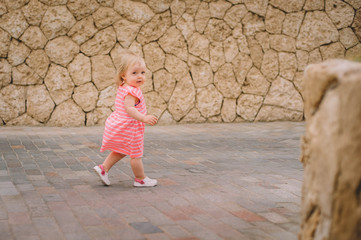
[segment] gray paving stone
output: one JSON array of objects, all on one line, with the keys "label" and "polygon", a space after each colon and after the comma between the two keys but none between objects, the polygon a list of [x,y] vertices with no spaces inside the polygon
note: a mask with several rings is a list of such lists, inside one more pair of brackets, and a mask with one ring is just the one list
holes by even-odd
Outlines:
[{"label": "gray paving stone", "polygon": [[[300,138],[304,131],[304,123],[277,122],[273,123],[203,124],[146,127],[144,164],[147,175],[158,179],[159,183],[157,187],[149,189],[141,189],[133,188],[133,177],[128,157],[115,165],[109,173],[112,185],[104,188],[92,168],[103,161],[109,152],[100,153],[103,127],[79,128],[57,128],[43,127],[39,128],[25,127],[0,127],[0,230],[7,239],[23,238],[34,239],[43,239],[53,235],[63,239],[98,239],[100,235],[107,239],[119,239],[119,235],[126,239],[168,239],[172,238],[282,240],[297,239],[300,221],[300,206],[303,171],[302,165],[299,161],[300,148]],[[14,227],[14,221],[24,222],[24,218],[28,223]]]}]

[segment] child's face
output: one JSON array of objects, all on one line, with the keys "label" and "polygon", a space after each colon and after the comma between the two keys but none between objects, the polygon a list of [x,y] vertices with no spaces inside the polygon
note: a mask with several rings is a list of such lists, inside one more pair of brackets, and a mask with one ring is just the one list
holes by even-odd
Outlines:
[{"label": "child's face", "polygon": [[139,87],[144,84],[145,80],[145,74],[146,68],[144,64],[140,63],[136,63],[132,65],[127,69],[127,70],[122,76],[125,81],[126,84],[135,87]]}]

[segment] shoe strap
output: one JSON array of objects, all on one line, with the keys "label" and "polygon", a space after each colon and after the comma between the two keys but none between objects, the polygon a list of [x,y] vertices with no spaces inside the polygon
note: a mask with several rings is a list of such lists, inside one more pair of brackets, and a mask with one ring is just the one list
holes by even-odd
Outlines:
[{"label": "shoe strap", "polygon": [[101,172],[102,175],[105,175],[105,171],[103,165],[100,164],[99,167],[102,171]]},{"label": "shoe strap", "polygon": [[144,184],[145,182],[143,180],[135,178],[135,180],[134,178],[135,182],[137,182],[141,184]]}]

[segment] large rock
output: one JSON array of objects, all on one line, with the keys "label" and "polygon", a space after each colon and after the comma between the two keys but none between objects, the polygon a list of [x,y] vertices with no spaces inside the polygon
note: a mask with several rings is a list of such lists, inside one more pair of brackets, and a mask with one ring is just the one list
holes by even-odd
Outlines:
[{"label": "large rock", "polygon": [[45,83],[54,102],[58,105],[63,102],[67,100],[71,97],[74,88],[74,84],[71,79],[67,70],[67,69],[60,66],[59,65],[51,64],[51,65],[47,74],[44,80],[44,84]]},{"label": "large rock", "polygon": [[45,51],[51,61],[57,64],[59,64],[65,67],[70,63],[79,52],[79,46],[70,39],[70,38],[66,36],[62,36],[48,42],[45,48]]},{"label": "large rock", "polygon": [[189,60],[189,64],[191,72],[194,85],[198,88],[200,87],[204,87],[208,85],[213,82],[213,75],[212,70],[210,66],[207,62],[201,60],[201,59],[191,56],[190,56]]},{"label": "large rock", "polygon": [[76,104],[74,102],[72,99],[69,99],[58,106],[57,106],[52,114],[50,119],[47,124],[47,125],[52,126],[64,127],[65,126],[84,126],[85,124],[85,114],[80,107]]},{"label": "large rock", "polygon": [[8,51],[11,41],[11,37],[7,32],[0,28],[0,57],[6,57],[8,53]]},{"label": "large rock", "polygon": [[234,28],[238,25],[239,25],[241,21],[245,16],[247,14],[247,10],[245,6],[243,5],[234,5],[229,9],[228,9],[224,18],[225,22],[232,28]]},{"label": "large rock", "polygon": [[243,83],[242,90],[245,94],[246,93],[265,96],[267,92],[270,84],[261,73],[257,68],[253,67],[254,68],[251,68],[247,75],[246,81]]},{"label": "large rock", "polygon": [[184,78],[177,82],[177,83],[171,98],[169,101],[168,106],[168,110],[176,121],[178,121],[183,117],[194,107],[195,99],[195,88],[193,84],[192,80],[189,75],[184,76]]},{"label": "large rock", "polygon": [[248,10],[261,16],[265,16],[266,14],[267,9],[268,1],[262,0],[244,0],[246,6]]},{"label": "large rock", "polygon": [[68,66],[68,70],[71,77],[74,83],[78,86],[91,81],[91,65],[90,58],[85,56],[81,53],[80,52]]},{"label": "large rock", "polygon": [[183,61],[174,55],[166,54],[165,65],[165,69],[172,74],[177,81],[178,81],[185,77],[189,72],[189,68],[187,64]]},{"label": "large rock", "polygon": [[77,20],[79,20],[83,18],[88,16],[97,10],[99,6],[96,0],[68,0],[67,4],[67,8],[70,10]]},{"label": "large rock", "polygon": [[114,10],[116,10],[119,14],[123,16],[130,21],[142,24],[144,24],[153,18],[154,14],[152,10],[149,7],[149,6],[143,3],[131,1],[132,0],[115,0],[114,5]]},{"label": "large rock", "polygon": [[122,19],[113,24],[113,26],[115,30],[118,42],[125,48],[128,48],[132,43],[135,39],[139,30],[142,25],[140,23],[136,23],[129,21],[126,19]]},{"label": "large rock", "polygon": [[318,11],[313,12],[307,12],[298,36],[296,45],[298,49],[309,51],[313,50],[321,45],[326,44],[337,41],[339,37],[339,34],[337,30],[334,25],[325,13]]},{"label": "large rock", "polygon": [[296,43],[294,39],[294,38],[284,35],[271,35],[270,38],[270,47],[275,50],[279,52],[295,52],[296,50]]},{"label": "large rock", "polygon": [[27,114],[34,119],[39,122],[43,123],[47,122],[55,106],[54,102],[51,98],[49,93],[44,85],[36,85],[34,86],[30,86],[27,90]]},{"label": "large rock", "polygon": [[154,88],[167,103],[172,94],[175,87],[176,81],[172,75],[165,70],[163,69],[160,70],[156,72],[155,72],[153,76]]},{"label": "large rock", "polygon": [[343,1],[337,0],[326,0],[325,3],[325,9],[327,14],[338,29],[340,29],[351,25],[353,21],[355,13],[353,7]]},{"label": "large rock", "polygon": [[234,72],[238,82],[242,85],[243,85],[247,75],[253,64],[252,60],[248,55],[239,53],[232,61]]},{"label": "large rock", "polygon": [[303,112],[301,112],[293,110],[283,108],[274,106],[263,105],[259,111],[259,112],[256,117],[255,121],[269,122],[272,121],[302,121],[303,117]]},{"label": "large rock", "polygon": [[209,4],[210,13],[212,18],[217,18],[222,19],[224,16],[226,12],[232,5],[231,3],[227,2],[224,0],[220,0],[218,1],[211,1]]},{"label": "large rock", "polygon": [[329,45],[325,46],[321,46],[320,49],[321,55],[323,60],[326,60],[332,58],[344,58],[345,54],[345,49],[343,45],[341,43],[337,42],[338,43],[333,43]]},{"label": "large rock", "polygon": [[231,36],[230,36],[223,42],[223,46],[225,61],[228,62],[232,62],[235,57],[238,53],[238,45],[236,40]]},{"label": "large rock", "polygon": [[82,108],[84,112],[89,112],[95,109],[97,103],[98,97],[98,92],[94,85],[90,82],[83,85],[76,87],[75,88],[72,97],[76,103],[76,104]]},{"label": "large rock", "polygon": [[6,59],[2,59],[1,57],[0,62],[0,89],[5,86],[9,85],[11,82],[11,73],[12,71],[11,66],[7,61]]},{"label": "large rock", "polygon": [[[180,17],[182,16],[186,9],[186,5],[185,2],[181,1],[172,1],[170,7],[172,14],[172,24],[176,24]],[[207,6],[209,5],[207,4],[206,4]]]},{"label": "large rock", "polygon": [[304,18],[304,12],[302,11],[299,12],[291,13],[286,14],[286,16],[282,26],[282,33],[289,36],[296,38],[299,32],[301,24]]},{"label": "large rock", "polygon": [[299,239],[359,239],[361,235],[360,231],[361,213],[360,191],[361,175],[361,131],[360,127],[361,121],[360,95],[361,85],[361,64],[344,60],[330,60],[319,64],[311,65],[306,69],[305,78],[305,95],[306,133],[303,140],[301,161],[304,165],[304,182],[302,191],[301,228]]},{"label": "large rock", "polygon": [[344,28],[339,31],[340,37],[340,41],[345,47],[347,49],[354,46],[359,43],[359,42],[356,35],[355,34],[352,30],[351,28]]},{"label": "large rock", "polygon": [[292,83],[280,77],[279,77],[274,81],[273,81],[269,91],[265,98],[264,103],[264,104],[282,107],[285,108],[302,112],[303,110],[303,100],[300,94],[295,88]]},{"label": "large rock", "polygon": [[171,19],[169,10],[165,12],[157,15],[149,22],[142,26],[139,32],[137,37],[137,41],[141,44],[144,45],[148,43],[159,39],[169,28],[171,24]]},{"label": "large rock", "polygon": [[39,26],[44,15],[46,11],[47,7],[46,5],[37,0],[32,0],[27,5],[22,8],[22,11],[27,21],[30,25],[34,25]]},{"label": "large rock", "polygon": [[236,99],[225,98],[223,101],[221,112],[221,115],[223,122],[232,122],[235,120],[236,116]]},{"label": "large rock", "polygon": [[25,59],[27,58],[31,51],[25,44],[14,39],[11,42],[8,52],[8,61],[11,65],[16,66],[20,64],[24,63]]},{"label": "large rock", "polygon": [[95,24],[98,29],[101,29],[109,26],[121,19],[121,16],[112,8],[105,7],[101,7],[93,14],[92,14]]},{"label": "large rock", "polygon": [[229,98],[236,98],[240,95],[241,91],[241,84],[238,83],[234,74],[232,65],[229,63],[227,63],[221,67],[220,68],[215,74],[214,79],[214,83],[217,88],[222,94],[224,97]]},{"label": "large rock", "polygon": [[293,12],[300,11],[302,8],[304,4],[305,0],[270,0],[269,3],[275,7],[276,7],[284,11],[289,12]]},{"label": "large rock", "polygon": [[254,121],[257,114],[263,102],[263,98],[264,97],[255,95],[247,94],[242,94],[237,100],[237,105],[236,110],[237,114],[247,121]]},{"label": "large rock", "polygon": [[111,85],[115,83],[115,80],[116,70],[111,59],[108,55],[99,55],[91,58],[92,72],[92,78],[94,83],[98,90],[102,90]]},{"label": "large rock", "polygon": [[26,64],[37,73],[40,77],[44,78],[48,70],[50,62],[44,50],[39,50],[33,50],[30,54],[26,60]]},{"label": "large rock", "polygon": [[98,107],[111,107],[114,105],[117,89],[118,88],[114,85],[111,85],[100,92],[99,98],[96,105]]},{"label": "large rock", "polygon": [[265,29],[265,24],[262,18],[259,16],[255,14],[248,12],[242,21],[244,34],[247,36],[249,36],[253,35],[258,32],[264,31]]},{"label": "large rock", "polygon": [[19,38],[29,26],[21,10],[15,10],[5,14],[0,18],[0,27],[9,33],[12,37],[17,38]]},{"label": "large rock", "polygon": [[209,21],[207,26],[205,30],[205,35],[212,41],[216,41],[221,42],[228,38],[232,33],[231,29],[230,28],[223,20],[211,18]]},{"label": "large rock", "polygon": [[187,61],[188,54],[187,51],[187,45],[184,38],[181,33],[178,29],[174,27],[170,27],[164,35],[164,36],[160,38],[158,42],[162,49],[167,53],[172,54],[176,56],[184,61]]},{"label": "large rock", "polygon": [[165,54],[163,51],[156,42],[153,42],[148,44],[143,47],[144,57],[145,62],[147,67],[153,72],[155,72],[160,69],[164,67],[165,58]]},{"label": "large rock", "polygon": [[25,87],[21,86],[16,86],[11,84],[5,87],[0,90],[0,118],[5,121],[5,123],[12,119],[13,119],[25,113],[26,108],[25,103]]},{"label": "large rock", "polygon": [[152,92],[145,93],[144,96],[147,108],[147,114],[156,115],[154,116],[160,117],[167,107],[167,105],[161,96],[156,92],[152,91]]},{"label": "large rock", "polygon": [[88,40],[92,37],[93,37],[95,33],[97,33],[98,30],[96,28],[92,17],[87,17],[78,22],[72,27],[68,33],[68,36],[70,36],[74,42],[75,42],[80,45],[81,44],[82,44]]},{"label": "large rock", "polygon": [[112,112],[109,108],[105,107],[99,107],[101,108],[97,108],[93,111],[86,114],[86,126],[103,125],[104,125],[106,120]]},{"label": "large rock", "polygon": [[289,53],[281,52],[277,55],[279,55],[279,71],[280,76],[285,78],[289,80],[292,80],[297,69],[297,59],[295,54],[293,53]]},{"label": "large rock", "polygon": [[263,57],[263,59],[261,67],[261,71],[262,73],[268,81],[275,79],[279,72],[279,62],[275,60],[278,59],[278,55],[276,51],[272,50],[267,50],[269,51],[266,51]]},{"label": "large rock", "polygon": [[43,18],[42,19],[40,27],[44,34],[48,39],[52,39],[59,36],[64,35],[67,33],[76,22],[76,21],[74,17],[65,6],[58,6],[54,7],[49,7],[45,13]]},{"label": "large rock", "polygon": [[271,6],[269,6],[267,12],[267,14],[265,20],[265,28],[267,32],[275,34],[280,34],[282,31],[282,24],[285,18],[285,13],[278,9]]},{"label": "large rock", "polygon": [[209,48],[210,46],[210,65],[213,71],[216,72],[220,66],[222,66],[225,62],[225,58],[223,48],[223,44],[220,42],[211,42]]},{"label": "large rock", "polygon": [[13,69],[12,72],[13,84],[20,85],[25,85],[42,84],[43,82],[42,78],[31,68],[29,67],[25,64],[22,64]]},{"label": "large rock", "polygon": [[[195,19],[195,28],[196,28],[198,32],[203,33],[204,30],[211,16],[210,15],[209,4],[205,2],[202,2],[199,7],[196,14]],[[175,1],[173,2],[177,2],[179,1]],[[173,12],[172,10],[172,14],[173,16]]]},{"label": "large rock", "polygon": [[83,44],[81,46],[81,51],[85,54],[89,56],[92,56],[104,54],[108,54],[110,51],[114,46],[116,42],[116,35],[112,27],[109,27],[95,34],[95,36]]},{"label": "large rock", "polygon": [[47,39],[39,27],[31,26],[24,32],[20,39],[22,41],[28,46],[32,49],[40,49],[44,48],[45,44],[47,43]]},{"label": "large rock", "polygon": [[204,36],[197,32],[196,32],[188,39],[187,44],[188,42],[188,52],[192,54],[199,57],[205,61],[209,62],[209,40]]},{"label": "large rock", "polygon": [[223,97],[221,93],[216,89],[214,85],[211,84],[206,87],[197,89],[196,106],[199,111],[201,115],[207,118],[220,114],[223,100]]}]

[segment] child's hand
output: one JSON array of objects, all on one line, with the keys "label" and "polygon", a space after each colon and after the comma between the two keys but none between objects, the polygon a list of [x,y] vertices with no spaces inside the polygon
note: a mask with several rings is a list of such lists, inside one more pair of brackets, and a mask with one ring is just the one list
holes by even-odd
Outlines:
[{"label": "child's hand", "polygon": [[146,115],[144,118],[143,122],[148,124],[152,125],[152,126],[156,124],[158,120],[158,118],[152,115]]}]

